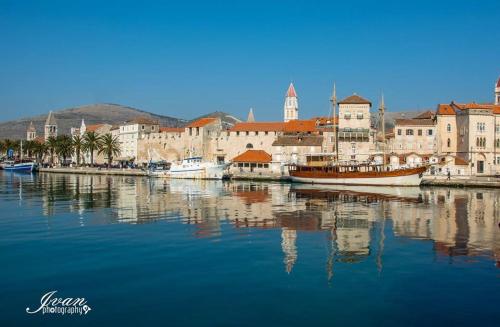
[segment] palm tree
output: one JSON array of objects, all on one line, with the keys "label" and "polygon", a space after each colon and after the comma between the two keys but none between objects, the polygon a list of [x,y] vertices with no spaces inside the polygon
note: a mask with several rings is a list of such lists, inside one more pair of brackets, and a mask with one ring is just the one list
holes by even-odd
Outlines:
[{"label": "palm tree", "polygon": [[37,162],[40,163],[42,162],[44,157],[47,153],[48,149],[46,144],[44,143],[36,142],[35,140],[34,150],[33,148],[33,153],[35,156]]},{"label": "palm tree", "polygon": [[76,155],[77,164],[78,166],[80,165],[81,155],[82,150],[84,147],[84,140],[79,134],[75,134],[77,135],[74,135],[72,141],[75,155]]},{"label": "palm tree", "polygon": [[33,155],[34,150],[36,146],[36,141],[31,140],[29,141],[25,141],[23,144],[23,149],[26,154],[27,157],[31,158]]},{"label": "palm tree", "polygon": [[56,137],[56,151],[58,155],[59,156],[63,158],[62,163],[65,163],[67,158],[70,157],[73,153],[73,146],[72,139],[70,136],[66,135],[61,135]]},{"label": "palm tree", "polygon": [[93,161],[94,151],[99,149],[101,143],[101,139],[99,135],[95,132],[94,131],[90,131],[85,133],[83,139],[84,143],[83,144],[83,150],[90,153],[90,162],[91,166],[95,165]]},{"label": "palm tree", "polygon": [[50,155],[50,160],[51,166],[54,162],[54,155],[56,152],[57,144],[57,140],[55,137],[51,136],[47,139],[46,143],[47,149]]},{"label": "palm tree", "polygon": [[103,153],[106,155],[108,162],[108,168],[110,168],[112,163],[114,155],[115,156],[119,156],[121,152],[120,145],[120,143],[117,137],[113,137],[111,134],[107,133],[101,137],[101,142],[98,153],[100,154]]}]

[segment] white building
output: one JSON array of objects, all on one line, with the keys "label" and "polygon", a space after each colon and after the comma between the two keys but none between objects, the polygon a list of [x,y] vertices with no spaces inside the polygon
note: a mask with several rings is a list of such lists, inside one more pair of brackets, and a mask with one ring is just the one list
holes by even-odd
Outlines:
[{"label": "white building", "polygon": [[138,156],[138,141],[144,138],[147,134],[159,132],[159,122],[143,117],[138,117],[134,119],[125,123],[119,127],[118,139],[119,139],[121,147],[121,156],[120,161],[134,161]]}]

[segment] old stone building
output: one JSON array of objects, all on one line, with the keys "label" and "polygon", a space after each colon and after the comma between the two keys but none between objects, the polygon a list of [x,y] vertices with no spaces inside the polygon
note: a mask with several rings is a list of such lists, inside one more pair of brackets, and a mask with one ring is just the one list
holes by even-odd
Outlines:
[{"label": "old stone building", "polygon": [[371,154],[375,149],[373,140],[373,136],[371,132],[370,111],[372,103],[355,93],[339,102],[339,116],[338,123],[339,133],[338,131],[339,160],[344,161],[356,161],[360,162],[368,160]]}]

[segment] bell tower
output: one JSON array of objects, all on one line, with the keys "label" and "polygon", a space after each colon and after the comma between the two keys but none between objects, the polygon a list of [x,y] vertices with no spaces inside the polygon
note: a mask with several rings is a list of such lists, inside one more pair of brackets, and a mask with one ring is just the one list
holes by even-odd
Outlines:
[{"label": "bell tower", "polygon": [[495,105],[500,105],[500,78],[499,78],[496,84],[495,89]]},{"label": "bell tower", "polygon": [[298,99],[293,83],[290,83],[289,87],[286,94],[284,106],[284,122],[287,122],[291,120],[297,120],[298,118]]}]

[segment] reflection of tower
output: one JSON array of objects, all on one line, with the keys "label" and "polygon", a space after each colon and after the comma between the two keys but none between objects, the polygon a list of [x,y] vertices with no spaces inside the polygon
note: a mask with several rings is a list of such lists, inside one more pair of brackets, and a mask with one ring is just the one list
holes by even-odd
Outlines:
[{"label": "reflection of tower", "polygon": [[292,230],[287,228],[283,228],[281,233],[282,239],[282,249],[284,253],[284,261],[287,273],[290,273],[297,259],[297,251],[296,242],[297,234],[296,230]]}]

